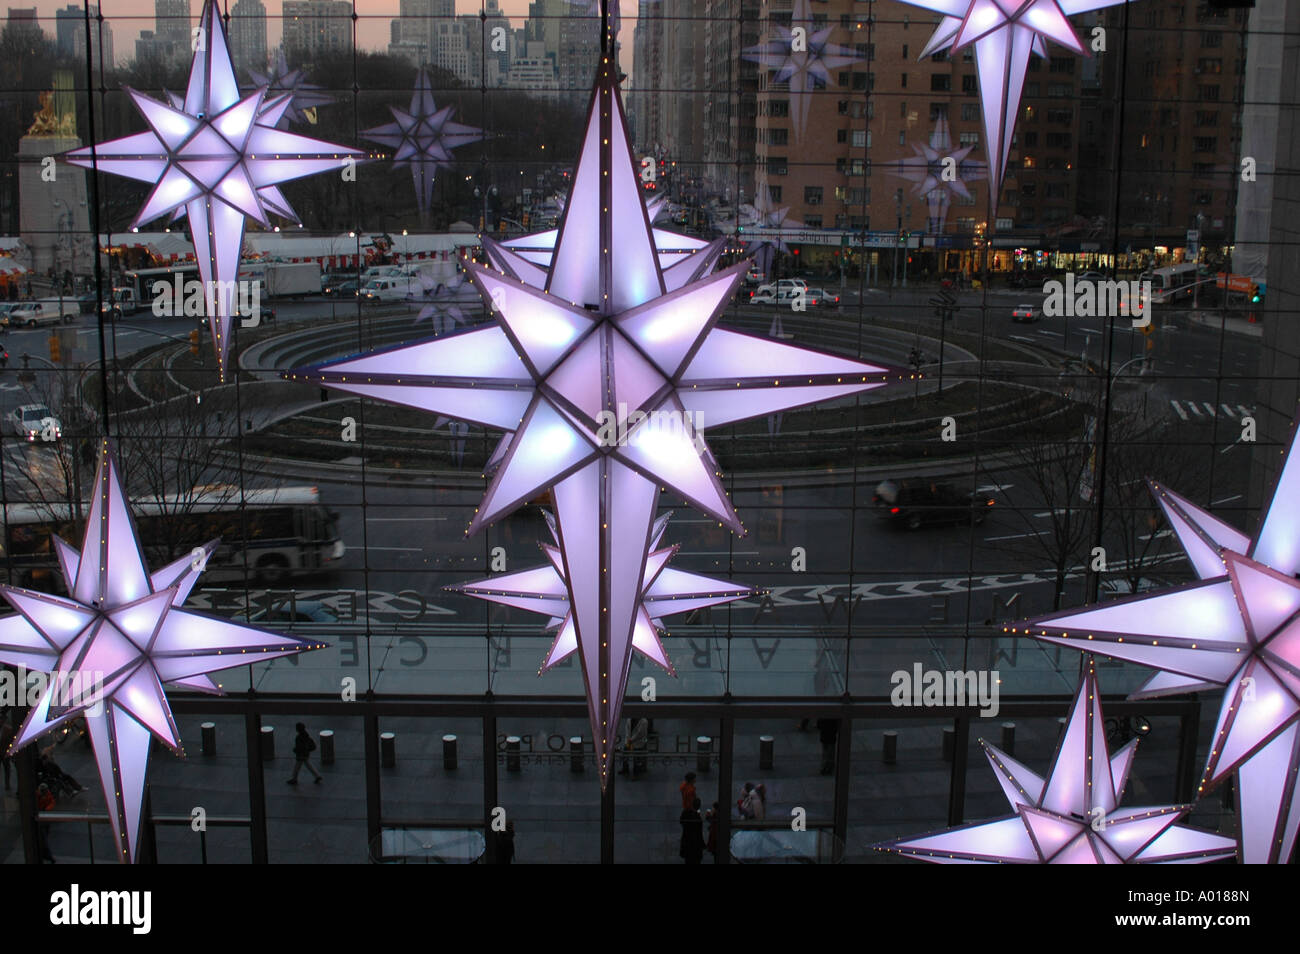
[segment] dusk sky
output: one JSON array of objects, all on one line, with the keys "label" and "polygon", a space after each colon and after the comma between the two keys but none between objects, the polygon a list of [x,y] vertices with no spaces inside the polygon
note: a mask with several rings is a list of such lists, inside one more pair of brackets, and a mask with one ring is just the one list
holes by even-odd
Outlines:
[{"label": "dusk sky", "polygon": [[[124,62],[134,57],[134,42],[140,31],[154,29],[154,0],[101,0],[101,9],[112,22],[115,60]],[[363,49],[386,49],[390,36],[390,20],[398,14],[399,0],[358,0],[358,40]],[[80,0],[21,0],[7,4],[8,7],[36,7],[39,16],[50,20],[42,25],[48,34],[54,35],[54,12],[75,2],[80,8]],[[621,0],[624,19],[620,39],[625,52],[620,59],[626,69],[631,57],[632,29],[637,7],[637,0]],[[271,49],[279,44],[281,32],[279,19],[283,0],[262,0],[267,10],[268,45]],[[520,26],[527,15],[529,0],[500,0],[500,7],[516,26]],[[479,12],[482,5],[478,0],[455,0],[457,13]],[[191,11],[196,21],[203,0],[190,0]],[[222,9],[227,10],[235,0],[222,0]]]}]

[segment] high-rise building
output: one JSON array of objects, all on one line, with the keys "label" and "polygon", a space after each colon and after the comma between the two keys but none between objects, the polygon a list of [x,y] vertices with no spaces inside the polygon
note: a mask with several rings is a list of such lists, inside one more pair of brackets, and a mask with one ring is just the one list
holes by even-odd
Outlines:
[{"label": "high-rise building", "polygon": [[586,15],[567,0],[533,0],[528,7],[527,38],[529,42],[540,41],[543,45],[544,54],[553,60],[560,89],[585,94],[593,80],[601,47],[599,19]]},{"label": "high-rise building", "polygon": [[161,44],[170,44],[174,55],[186,54],[192,50],[192,29],[189,0],[155,0],[155,41]]},{"label": "high-rise building", "polygon": [[352,47],[352,4],[343,0],[285,0],[283,7],[283,28],[282,45],[290,59],[309,60],[323,53],[351,51]]},{"label": "high-rise building", "polygon": [[641,0],[633,33],[634,58],[632,75],[627,98],[634,140],[643,151],[649,150],[662,143],[665,137],[661,114],[665,99],[657,90],[662,89],[665,81],[664,50],[668,25],[662,4]]},{"label": "high-rise building", "polygon": [[511,60],[507,83],[510,89],[523,91],[548,100],[555,100],[559,95],[558,83],[553,60],[546,54],[543,40],[524,41],[516,50]]},{"label": "high-rise building", "polygon": [[252,70],[263,71],[266,67],[268,59],[266,9],[261,0],[237,0],[230,9],[229,32],[232,57],[237,70],[245,72]]},{"label": "high-rise building", "polygon": [[[86,11],[82,6],[71,4],[56,11],[56,47],[61,57],[72,57],[80,62],[86,54]],[[99,7],[91,3],[89,12],[92,56],[97,68],[100,62],[100,47],[103,46],[103,64],[106,69],[111,69],[114,63],[114,53],[112,28],[108,19],[99,20]]]}]

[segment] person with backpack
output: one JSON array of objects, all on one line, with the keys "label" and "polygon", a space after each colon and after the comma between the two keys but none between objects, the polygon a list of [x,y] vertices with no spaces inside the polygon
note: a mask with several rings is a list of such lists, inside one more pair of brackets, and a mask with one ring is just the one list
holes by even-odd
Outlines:
[{"label": "person with backpack", "polygon": [[316,744],[307,731],[304,723],[298,722],[296,726],[296,735],[293,750],[295,758],[295,765],[291,777],[287,780],[288,784],[296,785],[299,773],[304,766],[309,770],[314,777],[314,784],[322,782],[322,777],[311,764],[309,760],[311,753],[315,751]]}]

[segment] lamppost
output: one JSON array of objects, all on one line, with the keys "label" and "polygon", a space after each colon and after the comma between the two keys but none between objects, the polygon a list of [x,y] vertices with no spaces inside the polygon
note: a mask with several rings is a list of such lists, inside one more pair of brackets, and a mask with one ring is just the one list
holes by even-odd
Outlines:
[{"label": "lamppost", "polygon": [[488,212],[489,196],[494,197],[498,195],[498,190],[496,185],[482,187],[476,186],[474,190],[474,195],[477,199],[481,197],[483,202],[482,215],[480,223],[480,234],[486,234],[491,231],[488,227]]}]

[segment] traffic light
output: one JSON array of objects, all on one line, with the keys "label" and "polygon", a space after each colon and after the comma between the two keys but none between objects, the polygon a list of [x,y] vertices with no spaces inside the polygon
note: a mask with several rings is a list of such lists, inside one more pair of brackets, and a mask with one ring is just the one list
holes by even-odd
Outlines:
[{"label": "traffic light", "polygon": [[1251,295],[1250,300],[1252,304],[1258,304],[1263,300],[1263,296],[1258,284],[1252,284],[1251,289]]},{"label": "traffic light", "polygon": [[61,362],[61,353],[60,340],[57,334],[50,336],[48,340],[50,358],[51,362],[57,364]]},{"label": "traffic light", "polygon": [[524,229],[527,229],[529,225],[529,213],[525,212],[522,217],[522,225]]},{"label": "traffic light", "polygon": [[199,344],[200,338],[198,329],[190,330],[189,337],[191,355],[197,357],[199,354]]}]

